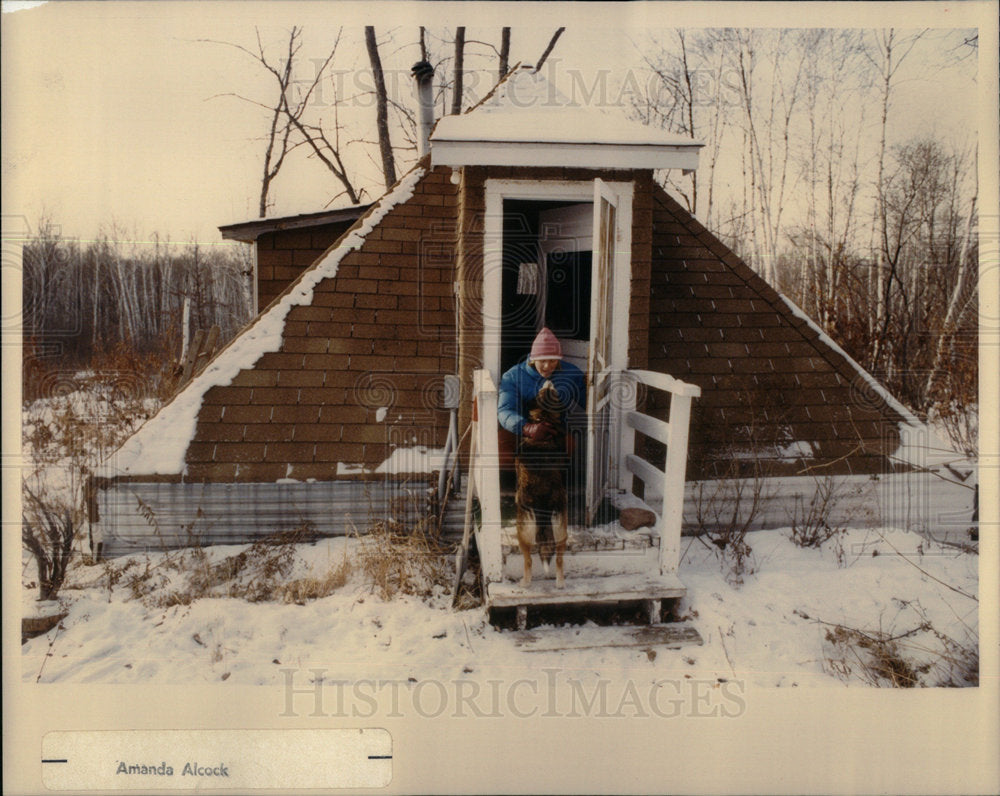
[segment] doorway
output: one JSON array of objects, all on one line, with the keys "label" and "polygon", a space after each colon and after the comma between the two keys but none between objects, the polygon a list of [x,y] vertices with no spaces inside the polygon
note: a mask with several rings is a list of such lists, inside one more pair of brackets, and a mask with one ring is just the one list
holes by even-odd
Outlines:
[{"label": "doorway", "polygon": [[554,182],[519,180],[486,180],[486,212],[483,287],[483,360],[496,384],[509,368],[524,360],[539,329],[547,324],[561,341],[565,359],[581,368],[587,379],[587,409],[569,419],[579,442],[576,451],[583,482],[583,523],[591,524],[608,489],[617,482],[615,471],[617,458],[613,388],[618,373],[627,368],[628,324],[631,266],[631,217],[632,183],[594,181]]},{"label": "doorway", "polygon": [[[504,199],[503,204],[501,351],[501,374],[526,359],[536,336],[543,326],[548,327],[560,341],[564,361],[576,366],[582,373],[587,374],[590,333],[593,202]],[[587,435],[587,413],[576,405],[565,416],[571,452],[568,476],[570,523],[579,524],[586,522],[585,500]],[[501,450],[513,452],[514,438],[501,431]],[[502,480],[502,489],[513,492],[514,473],[509,471]]]},{"label": "doorway", "polygon": [[590,334],[592,239],[593,203],[514,200],[505,200],[503,204],[504,221],[502,280],[501,353],[500,373],[504,372],[527,356],[532,342],[540,329],[545,325],[560,339],[565,359],[586,372]]}]

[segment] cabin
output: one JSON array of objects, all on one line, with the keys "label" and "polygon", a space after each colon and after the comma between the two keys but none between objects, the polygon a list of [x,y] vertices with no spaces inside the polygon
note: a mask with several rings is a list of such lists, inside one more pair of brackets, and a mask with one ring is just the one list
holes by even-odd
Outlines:
[{"label": "cabin", "polygon": [[[397,511],[400,499],[435,500],[443,515],[443,534],[460,534],[472,504],[488,607],[637,598],[650,604],[685,593],[678,569],[680,532],[710,526],[704,486],[716,485],[715,499],[733,508],[741,498],[718,487],[763,474],[807,500],[819,477],[838,476],[880,488],[913,467],[926,428],[795,306],[762,279],[658,185],[655,170],[697,168],[700,143],[570,103],[532,69],[517,68],[475,109],[424,126],[423,154],[413,168],[371,205],[222,226],[223,237],[254,243],[258,313],[245,329],[106,462],[92,489],[91,526],[96,553],[106,556],[159,547],[242,542],[309,521],[319,534],[344,534],[364,527],[370,515]],[[543,324],[559,336],[566,356],[587,374],[588,403],[578,422],[585,471],[562,592],[542,578],[523,594],[509,518],[510,486],[498,445],[497,386],[503,372],[523,357]],[[658,517],[654,526],[627,532],[608,520],[624,505],[649,506]],[[779,500],[755,518],[756,527],[788,525]]]}]

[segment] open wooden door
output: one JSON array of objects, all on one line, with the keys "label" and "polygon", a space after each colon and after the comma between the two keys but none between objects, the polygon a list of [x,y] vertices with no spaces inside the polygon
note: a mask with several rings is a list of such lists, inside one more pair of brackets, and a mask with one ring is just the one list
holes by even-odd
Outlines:
[{"label": "open wooden door", "polygon": [[612,451],[610,443],[612,370],[611,365],[614,265],[616,242],[617,200],[609,186],[598,178],[594,180],[592,285],[590,323],[590,337],[587,376],[587,435],[586,522],[591,525],[606,491],[610,476]]}]

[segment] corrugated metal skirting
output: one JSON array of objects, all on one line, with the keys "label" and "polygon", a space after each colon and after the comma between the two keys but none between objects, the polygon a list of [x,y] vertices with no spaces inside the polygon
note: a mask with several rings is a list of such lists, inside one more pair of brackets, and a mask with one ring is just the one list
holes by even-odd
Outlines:
[{"label": "corrugated metal skirting", "polygon": [[[421,505],[430,485],[423,483],[342,481],[302,483],[123,483],[98,492],[99,522],[93,528],[95,543],[102,542],[101,555],[108,557],[202,544],[239,544],[280,531],[294,530],[308,521],[320,535],[342,535],[365,531],[371,518],[400,517],[400,499],[410,498],[410,507]],[[954,483],[932,472],[887,475],[875,480],[868,476],[837,476],[838,497],[829,504],[826,521],[834,527],[898,527],[943,538],[966,539],[973,512],[973,484]],[[687,534],[722,527],[737,513],[739,523],[747,522],[743,509],[752,502],[747,492],[738,511],[734,483],[711,481],[686,483],[683,530]],[[809,506],[821,481],[810,477],[767,478],[761,486],[759,512],[747,523],[752,530],[789,527]],[[461,535],[464,516],[464,495],[453,495],[448,502],[441,535],[451,540]],[[650,497],[650,506],[660,512],[662,503]]]},{"label": "corrugated metal skirting", "polygon": [[[339,481],[331,482],[253,483],[122,483],[98,491],[99,521],[93,525],[93,539],[103,557],[113,557],[134,552],[165,550],[196,545],[239,544],[278,532],[295,530],[307,522],[318,535],[333,536],[365,531],[372,518],[401,517],[401,513],[423,505],[429,489],[427,483],[382,481]],[[465,501],[454,497],[450,498],[442,532],[446,537],[461,533]]]}]

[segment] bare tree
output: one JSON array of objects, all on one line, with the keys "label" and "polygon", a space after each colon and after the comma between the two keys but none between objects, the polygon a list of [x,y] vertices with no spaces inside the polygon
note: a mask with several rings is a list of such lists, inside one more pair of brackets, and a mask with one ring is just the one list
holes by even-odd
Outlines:
[{"label": "bare tree", "polygon": [[934,388],[944,368],[946,349],[954,338],[963,314],[973,303],[967,299],[969,269],[968,264],[976,216],[978,192],[972,196],[969,205],[969,210],[958,256],[957,273],[954,284],[947,302],[947,306],[924,391],[928,401],[934,400]]},{"label": "bare tree", "polygon": [[395,164],[388,123],[387,93],[384,74],[375,34],[374,26],[366,26],[365,31],[366,46],[373,73],[376,96],[376,105],[377,115],[376,122],[384,181],[387,188],[394,184],[396,180]]},{"label": "bare tree", "polygon": [[688,210],[706,220],[713,227],[715,170],[725,129],[721,87],[724,47],[717,45],[719,40],[716,32],[679,29],[674,32],[672,40],[652,40],[644,55],[646,65],[656,79],[644,81],[638,85],[641,90],[630,95],[633,113],[644,123],[677,132],[706,142],[699,168],[689,173],[679,173],[669,169],[659,175],[662,182],[681,198]]},{"label": "bare tree", "polygon": [[878,236],[877,259],[875,265],[875,294],[880,298],[874,310],[872,335],[873,347],[871,356],[873,363],[879,360],[888,332],[888,315],[887,308],[892,279],[887,280],[885,271],[889,244],[889,236],[886,204],[885,167],[886,163],[888,122],[892,93],[899,69],[924,32],[901,38],[894,28],[879,30],[872,34],[872,49],[866,49],[866,57],[879,76],[881,91],[881,114],[876,183],[875,188],[878,218]]},{"label": "bare tree", "polygon": [[451,114],[454,115],[461,113],[463,97],[464,59],[465,41],[465,26],[460,26],[456,28],[454,47],[454,85],[452,97]]},{"label": "bare tree", "polygon": [[565,30],[565,27],[559,27],[554,33],[545,49],[535,65],[534,70],[536,73],[540,70],[550,55],[560,37]]},{"label": "bare tree", "polygon": [[509,70],[510,40],[510,27],[503,27],[501,31],[501,44],[498,56],[498,79],[503,79]]},{"label": "bare tree", "polygon": [[[502,28],[499,43],[470,38],[467,29],[462,27],[440,32],[421,26],[419,30],[418,38],[421,60],[431,63],[435,70],[435,104],[441,115],[454,115],[462,112],[469,102],[478,98],[469,96],[472,89],[480,85],[480,78],[485,70],[482,65],[484,57],[496,58],[496,72],[489,66],[488,86],[492,86],[496,79],[502,79],[510,70],[511,28]],[[389,105],[397,114],[403,130],[402,135],[407,148],[415,148],[414,119],[410,108],[394,102],[390,96]],[[438,56],[438,47],[446,54]]]},{"label": "bare tree", "polygon": [[[288,92],[291,79],[291,71],[295,56],[301,44],[296,41],[299,31],[294,26],[289,36],[288,48],[283,69],[276,69],[267,64],[258,30],[257,35],[258,50],[257,59],[276,76],[278,84],[278,97],[271,110],[271,116],[263,165],[259,203],[259,217],[266,217],[270,187],[280,170],[290,147],[291,124],[285,113]],[[278,148],[274,150],[277,142]]]},{"label": "bare tree", "polygon": [[[764,32],[740,30],[733,33],[739,94],[747,145],[746,162],[749,168],[751,201],[746,207],[754,219],[751,225],[753,264],[770,282],[775,280],[788,175],[792,118],[799,100],[806,48],[802,46],[801,34],[789,31]],[[762,56],[771,58],[767,68],[769,79],[760,99],[755,79]],[[790,63],[793,67],[787,71],[781,68],[783,63]]]},{"label": "bare tree", "polygon": [[[887,278],[887,295],[875,297],[885,308],[887,333],[881,344],[880,367],[896,380],[896,388],[917,408],[926,409],[936,400],[933,390],[958,332],[969,335],[963,343],[974,337],[974,324],[969,323],[964,314],[974,303],[974,290],[969,283],[970,262],[974,262],[973,235],[976,202],[975,189],[967,205],[963,199],[970,172],[968,156],[951,150],[935,138],[920,137],[890,148],[884,197],[887,233],[885,250]],[[934,330],[936,345],[928,346],[927,330]],[[919,374],[927,367],[931,374],[926,378]]]},{"label": "bare tree", "polygon": [[[257,30],[257,49],[253,50],[235,43],[203,40],[232,47],[252,57],[275,79],[278,91],[273,102],[265,103],[235,94],[228,94],[267,110],[270,115],[259,209],[261,217],[266,214],[270,189],[288,154],[297,147],[305,145],[312,149],[314,155],[338,181],[353,204],[360,202],[360,193],[355,187],[343,160],[343,146],[340,140],[341,127],[338,116],[340,99],[335,97],[332,104],[334,113],[332,137],[331,141],[321,119],[315,124],[307,120],[306,115],[313,97],[336,53],[342,33],[341,29],[326,58],[318,62],[313,78],[300,87],[294,78],[295,62],[302,45],[301,39],[302,29],[294,26],[289,33],[288,43],[284,56],[276,62],[268,55]],[[293,139],[293,130],[299,135]]]},{"label": "bare tree", "polygon": [[844,286],[856,220],[856,207],[860,189],[860,155],[861,137],[856,134],[865,119],[865,105],[858,101],[864,90],[860,35],[857,31],[820,29],[807,34],[803,100],[806,117],[806,150],[799,160],[808,187],[805,223],[801,231],[792,235],[794,248],[805,252],[796,275],[804,308],[826,328],[850,321],[854,302],[845,301]]},{"label": "bare tree", "polygon": [[301,47],[301,29],[293,26],[289,33],[288,41],[284,56],[275,63],[270,62],[261,39],[259,30],[255,28],[257,48],[253,50],[234,43],[202,40],[232,47],[248,55],[260,64],[275,78],[277,91],[273,101],[265,103],[237,95],[229,94],[267,110],[270,118],[265,143],[258,208],[259,217],[265,217],[269,206],[269,197],[272,185],[283,165],[287,154],[297,145],[290,139],[293,127],[288,109],[288,98],[292,84],[292,72],[296,57]]},{"label": "bare tree", "polygon": [[[309,146],[317,158],[338,181],[352,204],[360,203],[362,192],[356,188],[344,162],[344,149],[350,142],[341,142],[342,127],[339,120],[339,98],[335,98],[332,104],[334,115],[332,126],[332,141],[328,136],[322,117],[315,123],[304,122],[301,118],[313,92],[321,79],[324,70],[320,69],[312,82],[302,94],[295,108],[286,105],[288,119],[302,137],[303,143]],[[331,62],[338,46],[336,42],[325,64]],[[338,193],[331,201],[339,197]]]}]

